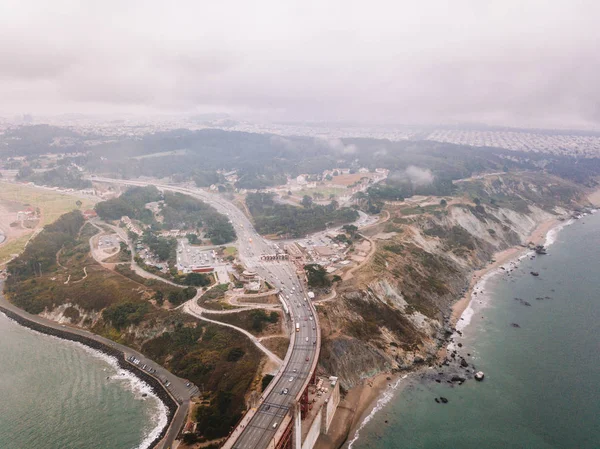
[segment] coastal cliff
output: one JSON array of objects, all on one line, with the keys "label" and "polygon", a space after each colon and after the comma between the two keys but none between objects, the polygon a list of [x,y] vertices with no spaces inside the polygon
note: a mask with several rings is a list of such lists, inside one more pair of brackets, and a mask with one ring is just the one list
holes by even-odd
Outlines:
[{"label": "coastal cliff", "polygon": [[466,294],[473,272],[488,265],[496,253],[511,247],[528,244],[530,235],[540,224],[564,218],[571,212],[589,205],[585,191],[571,182],[541,173],[521,173],[489,176],[457,184],[455,196],[442,198],[430,197],[419,201],[390,203],[385,206],[391,218],[364,233],[377,245],[373,257],[353,274],[352,279],[337,285],[337,297],[318,306],[323,338],[320,366],[325,372],[336,373],[344,389],[350,389],[364,379],[383,372],[409,370],[419,365],[432,363],[443,343],[453,331],[450,315],[451,306]]}]

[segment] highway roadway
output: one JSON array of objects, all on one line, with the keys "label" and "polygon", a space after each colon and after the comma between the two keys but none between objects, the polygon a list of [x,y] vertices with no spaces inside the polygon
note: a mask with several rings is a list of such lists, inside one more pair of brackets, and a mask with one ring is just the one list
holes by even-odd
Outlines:
[{"label": "highway roadway", "polygon": [[294,404],[306,386],[311,376],[318,355],[320,340],[318,332],[318,322],[312,306],[306,296],[305,291],[295,272],[293,265],[288,262],[266,262],[257,268],[258,272],[281,290],[281,294],[288,305],[292,322],[299,325],[299,331],[291,330],[295,335],[293,339],[293,345],[286,365],[282,367],[279,377],[273,380],[274,384],[248,424],[244,428],[232,447],[242,449],[259,449],[266,448],[273,437],[286,414],[292,410]]},{"label": "highway roadway", "polygon": [[[317,316],[314,307],[307,297],[305,289],[297,275],[293,264],[287,261],[262,261],[261,255],[275,254],[275,245],[269,242],[257,233],[249,219],[233,204],[221,197],[195,188],[188,188],[147,182],[95,177],[91,181],[141,186],[153,185],[160,189],[180,192],[200,199],[210,204],[230,219],[238,236],[237,246],[240,259],[247,268],[253,269],[276,288],[281,290],[280,299],[284,301],[290,312],[290,318],[293,326],[291,340],[293,345],[288,350],[285,363],[266,391],[266,395],[256,410],[251,411],[249,417],[233,433],[229,442],[235,449],[263,449],[267,447],[284,419],[307,386],[318,359],[320,347],[320,335]],[[299,331],[294,330],[297,322]]]}]

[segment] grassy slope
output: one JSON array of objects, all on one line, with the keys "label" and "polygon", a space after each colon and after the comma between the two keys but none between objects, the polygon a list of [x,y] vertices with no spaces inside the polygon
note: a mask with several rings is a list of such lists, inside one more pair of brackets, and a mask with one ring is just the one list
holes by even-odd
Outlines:
[{"label": "grassy slope", "polygon": [[[17,185],[4,182],[0,184],[0,200],[5,200],[28,204],[35,208],[39,206],[41,213],[40,227],[53,222],[63,214],[77,208],[76,201],[79,200],[83,203],[80,209],[84,210],[93,206],[95,203],[88,198],[80,198],[70,195],[63,194],[53,191],[25,185]],[[11,254],[21,253],[33,230],[28,234],[20,237],[14,240],[9,241],[0,246],[0,265],[9,258]]]},{"label": "grassy slope", "polygon": [[[157,307],[148,301],[155,295],[155,289],[163,289],[164,283],[145,280],[141,283],[115,272],[106,269],[94,261],[89,252],[89,238],[98,231],[90,225],[85,223],[74,242],[61,248],[55,265],[40,276],[25,278],[13,283],[6,295],[17,304],[40,305],[52,310],[58,305],[68,303],[78,306],[79,310],[72,307],[68,308],[64,315],[71,317],[74,324],[79,324],[83,318],[79,311],[88,315],[82,324],[96,333],[140,350],[172,371],[176,375],[192,380],[195,384],[203,386],[207,401],[226,393],[229,402],[223,413],[235,421],[245,407],[245,396],[250,388],[258,388],[259,377],[258,372],[262,356],[246,337],[229,328],[211,325],[177,311],[168,311]],[[117,328],[103,319],[103,309],[126,303],[142,305],[143,315],[137,324]],[[213,429],[213,435],[226,434],[230,428],[226,425]],[[43,231],[35,239],[45,239]],[[83,280],[85,266],[88,276]],[[176,288],[167,285],[167,290]]]},{"label": "grassy slope", "polygon": [[259,309],[226,314],[215,314],[205,313],[206,317],[214,320],[231,324],[246,330],[256,336],[261,336],[277,334],[281,333],[281,316],[280,312],[277,312],[278,316],[277,322],[273,323],[269,320],[271,311],[263,311]]}]

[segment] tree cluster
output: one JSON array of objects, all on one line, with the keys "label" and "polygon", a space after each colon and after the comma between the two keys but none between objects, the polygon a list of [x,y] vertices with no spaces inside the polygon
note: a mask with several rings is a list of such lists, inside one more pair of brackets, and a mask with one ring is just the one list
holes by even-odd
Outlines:
[{"label": "tree cluster", "polygon": [[321,288],[325,287],[329,287],[331,284],[331,280],[327,276],[327,272],[324,267],[318,264],[309,264],[304,266],[305,271],[308,279],[308,285],[311,287]]},{"label": "tree cluster", "polygon": [[79,210],[75,210],[61,216],[58,220],[51,224],[45,226],[42,232],[30,241],[21,255],[9,263],[7,269],[9,274],[8,283],[16,282],[21,278],[33,276],[39,276],[48,271],[56,265],[56,254],[64,246],[68,247],[75,244],[77,235],[84,222],[83,216]]},{"label": "tree cluster", "polygon": [[155,186],[147,186],[145,187],[131,187],[120,196],[97,204],[94,209],[103,220],[119,220],[121,217],[126,216],[150,224],[153,220],[153,215],[151,211],[145,208],[146,203],[159,201],[163,198],[160,192]]},{"label": "tree cluster", "polygon": [[324,206],[311,204],[301,208],[289,205],[275,203],[272,194],[264,193],[252,193],[247,195],[246,203],[253,217],[257,231],[262,234],[269,234],[288,235],[294,237],[302,236],[325,229],[329,226],[334,226],[354,221],[358,218],[358,214],[355,210],[348,208],[342,208],[338,209],[333,205]]}]

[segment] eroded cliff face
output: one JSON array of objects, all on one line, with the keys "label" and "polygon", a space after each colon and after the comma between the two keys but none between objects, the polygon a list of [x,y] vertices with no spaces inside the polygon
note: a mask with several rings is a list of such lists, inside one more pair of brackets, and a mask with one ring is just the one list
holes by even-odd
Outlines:
[{"label": "eroded cliff face", "polygon": [[366,232],[365,236],[374,242],[377,249],[372,259],[354,273],[354,278],[337,286],[338,295],[332,300],[321,303],[318,307],[321,322],[323,341],[320,365],[323,370],[339,377],[344,388],[350,388],[362,379],[383,371],[411,369],[414,365],[433,361],[442,343],[452,332],[449,321],[450,308],[464,293],[474,270],[484,267],[492,258],[495,252],[517,245],[527,245],[530,234],[540,223],[563,216],[569,211],[587,205],[587,198],[580,188],[561,179],[537,174],[527,174],[495,176],[461,184],[455,197],[446,199],[449,204],[442,206],[439,198],[429,198],[416,208],[414,203],[387,206],[391,219]]}]

